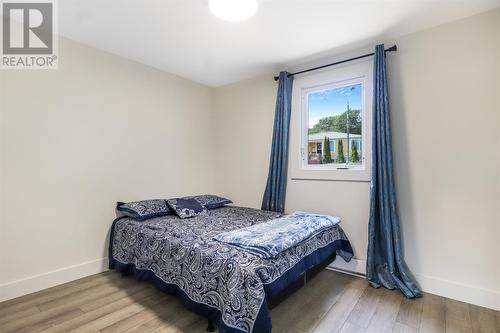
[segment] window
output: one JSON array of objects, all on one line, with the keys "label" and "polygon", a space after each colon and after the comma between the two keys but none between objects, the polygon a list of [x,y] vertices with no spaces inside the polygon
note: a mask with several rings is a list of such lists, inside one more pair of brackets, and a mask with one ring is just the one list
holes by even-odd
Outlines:
[{"label": "window", "polygon": [[362,142],[365,134],[364,124],[365,110],[365,78],[357,78],[328,83],[302,89],[302,131],[303,135],[302,142],[302,168],[307,169],[364,169],[365,160]]},{"label": "window", "polygon": [[361,140],[359,139],[353,139],[351,142],[351,147],[355,147],[358,152],[361,152]]},{"label": "window", "polygon": [[371,119],[372,97],[373,67],[372,58],[365,61],[355,62],[317,72],[300,75],[294,78],[292,97],[292,114],[290,128],[290,152],[289,175],[292,180],[328,180],[369,182],[370,178],[371,150]]},{"label": "window", "polygon": [[331,139],[330,142],[330,149],[331,153],[335,153],[336,151],[336,141],[335,139]]}]

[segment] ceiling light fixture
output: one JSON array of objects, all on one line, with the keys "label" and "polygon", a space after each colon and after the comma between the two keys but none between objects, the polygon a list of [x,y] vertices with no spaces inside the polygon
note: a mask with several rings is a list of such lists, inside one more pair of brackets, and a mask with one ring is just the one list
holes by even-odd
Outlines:
[{"label": "ceiling light fixture", "polygon": [[232,22],[236,22],[245,20],[251,17],[256,13],[258,6],[257,0],[209,0],[209,7],[212,13],[217,17],[223,20]]}]

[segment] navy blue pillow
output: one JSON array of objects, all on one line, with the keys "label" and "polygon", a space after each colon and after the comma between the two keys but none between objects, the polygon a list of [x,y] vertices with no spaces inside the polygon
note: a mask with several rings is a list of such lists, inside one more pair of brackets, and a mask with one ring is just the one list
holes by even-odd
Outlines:
[{"label": "navy blue pillow", "polygon": [[172,199],[167,200],[167,203],[170,208],[175,211],[176,214],[181,218],[187,218],[197,216],[202,214],[206,214],[208,211],[196,198],[190,197],[186,197],[182,198],[178,198]]},{"label": "navy blue pillow", "polygon": [[154,217],[169,215],[173,214],[172,210],[168,206],[166,200],[160,199],[155,199],[151,200],[146,200],[126,203],[120,202],[117,203],[117,210],[121,212],[125,215],[133,218],[137,220],[142,221]]},{"label": "navy blue pillow", "polygon": [[226,198],[221,197],[214,195],[207,194],[205,195],[199,195],[192,197],[197,199],[205,208],[210,209],[214,209],[219,208],[232,203],[232,201]]}]

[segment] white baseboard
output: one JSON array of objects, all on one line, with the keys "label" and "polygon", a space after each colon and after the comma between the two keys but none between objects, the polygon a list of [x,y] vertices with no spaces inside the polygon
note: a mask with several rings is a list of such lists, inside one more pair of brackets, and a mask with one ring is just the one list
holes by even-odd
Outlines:
[{"label": "white baseboard", "polygon": [[[416,278],[423,291],[429,293],[489,308],[500,311],[500,292],[460,283],[435,277],[423,275],[416,275]],[[337,259],[327,267],[334,270],[353,274],[359,276],[366,276],[366,260],[353,259],[348,263],[338,256]]]},{"label": "white baseboard", "polygon": [[338,255],[334,262],[329,265],[328,268],[333,270],[340,271],[357,275],[366,276],[366,260],[362,260],[353,258],[348,262],[345,261]]},{"label": "white baseboard", "polygon": [[81,278],[108,270],[107,258],[102,258],[70,266],[18,280],[0,284],[0,302],[28,294]]},{"label": "white baseboard", "polygon": [[500,311],[500,292],[494,290],[486,289],[475,286],[468,285],[457,282],[424,275],[416,275],[416,278],[420,285],[423,291],[437,295],[488,308]]}]

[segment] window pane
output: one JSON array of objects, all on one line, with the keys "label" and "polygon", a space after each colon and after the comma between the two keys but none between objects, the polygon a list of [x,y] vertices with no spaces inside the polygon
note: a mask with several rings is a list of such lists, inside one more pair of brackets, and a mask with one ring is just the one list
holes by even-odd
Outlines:
[{"label": "window pane", "polygon": [[362,126],[362,83],[315,91],[307,93],[308,122],[309,126],[308,131],[308,164],[328,164],[334,167],[339,166],[343,166],[347,164],[353,166],[362,164],[362,148],[361,144],[363,131]]}]

